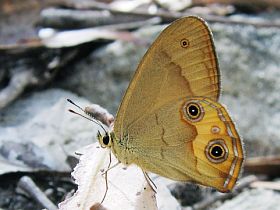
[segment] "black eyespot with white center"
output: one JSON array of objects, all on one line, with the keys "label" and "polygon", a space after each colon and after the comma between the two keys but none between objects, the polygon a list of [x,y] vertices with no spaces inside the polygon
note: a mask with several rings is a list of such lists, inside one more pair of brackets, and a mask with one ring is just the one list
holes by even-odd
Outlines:
[{"label": "black eyespot with white center", "polygon": [[188,107],[188,113],[194,118],[195,118],[199,115],[200,111],[198,106],[194,104],[190,104]]},{"label": "black eyespot with white center", "polygon": [[204,116],[204,112],[203,108],[199,103],[194,100],[190,101],[189,101],[184,105],[183,110],[184,114],[187,119],[188,120],[192,122],[196,122],[200,121],[203,117]]},{"label": "black eyespot with white center", "polygon": [[208,144],[205,150],[206,156],[210,162],[215,163],[219,163],[223,162],[227,159],[228,155],[228,149],[225,143],[222,139],[214,139],[216,140],[211,140]]},{"label": "black eyespot with white center", "polygon": [[224,154],[224,149],[219,145],[214,145],[213,147],[212,145],[210,152],[212,157],[215,158],[219,158],[223,156]]}]

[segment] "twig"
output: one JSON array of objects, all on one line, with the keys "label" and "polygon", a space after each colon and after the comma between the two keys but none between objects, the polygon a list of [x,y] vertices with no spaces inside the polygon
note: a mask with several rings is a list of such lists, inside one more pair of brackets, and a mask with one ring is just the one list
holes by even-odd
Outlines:
[{"label": "twig", "polygon": [[93,27],[103,25],[111,25],[121,23],[125,23],[137,21],[143,21],[148,18],[138,15],[136,16],[124,14],[113,14],[108,11],[104,10],[100,11],[101,10],[82,10],[72,9],[50,8],[46,9],[42,10],[38,24],[44,27],[61,28],[65,29],[66,28],[72,28],[70,29],[78,28],[82,28]]},{"label": "twig", "polygon": [[257,174],[264,174],[270,176],[279,176],[280,174],[280,156],[269,156],[267,157],[258,157],[250,158],[246,160],[244,166],[244,170],[246,173]]},{"label": "twig", "polygon": [[26,192],[37,202],[44,207],[49,210],[56,210],[58,209],[56,205],[51,202],[47,197],[36,185],[33,181],[32,179],[27,176],[23,176],[20,180],[19,179],[18,186]]},{"label": "twig", "polygon": [[[195,13],[186,12],[182,13],[176,12],[158,12],[151,14],[145,11],[140,11],[126,12],[118,10],[112,8],[108,5],[103,3],[99,3],[91,1],[87,1],[82,3],[78,2],[73,2],[70,4],[66,4],[70,7],[78,9],[92,9],[107,10],[111,12],[113,14],[118,14],[137,15],[147,17],[154,17],[156,16],[161,17],[164,22],[170,22],[175,20],[183,16],[196,15]],[[279,20],[271,21],[262,20],[264,21],[258,21],[247,19],[237,20],[231,19],[227,17],[224,17],[212,15],[201,15],[202,18],[209,22],[217,22],[229,24],[233,24],[252,25],[256,27],[280,27],[280,22]]]},{"label": "twig", "polygon": [[[15,45],[0,46],[0,53],[4,58],[1,64],[1,70],[11,71],[8,73],[9,77],[9,82],[4,88],[0,90],[0,109],[5,107],[15,100],[24,92],[27,87],[41,87],[45,85],[53,79],[60,69],[66,65],[78,55],[80,49],[76,48],[62,51],[56,51],[48,49],[41,44],[42,46],[37,45],[21,44],[13,44]],[[46,57],[47,54],[50,57]]]},{"label": "twig", "polygon": [[[258,179],[256,176],[252,175],[240,179],[239,183],[231,193],[221,193],[219,192],[215,193],[210,197],[208,197],[204,200],[195,204],[192,209],[194,210],[198,210],[203,209],[219,200],[225,200],[232,197],[236,195],[243,189],[247,187],[253,182],[257,181]],[[189,209],[189,207],[186,208]]]},{"label": "twig", "polygon": [[30,40],[25,40],[25,42],[20,42],[9,44],[1,44],[0,47],[0,53],[8,53],[13,54],[22,53],[26,52],[26,53],[32,50],[34,50],[42,48],[43,46],[41,42],[41,40],[37,39],[34,39]]},{"label": "twig", "polygon": [[255,20],[244,18],[237,20],[231,19],[227,17],[210,15],[203,15],[202,18],[203,18],[209,22],[216,22],[228,24],[234,24],[247,25],[251,25],[255,27],[275,27],[280,28],[280,21],[278,20],[273,20],[275,21],[269,20]]},{"label": "twig", "polygon": [[276,0],[256,0],[252,1],[236,0],[192,0],[192,5],[204,5],[216,3],[222,4],[233,5],[250,6],[251,6],[268,7],[280,8],[280,1]]},{"label": "twig", "polygon": [[11,14],[12,13],[17,13],[29,12],[32,10],[38,10],[38,11],[42,8],[44,8],[50,6],[54,6],[63,4],[63,3],[69,1],[67,0],[53,0],[41,1],[27,0],[23,1],[19,0],[14,0],[12,1],[0,1],[0,10],[2,14],[7,15]]},{"label": "twig", "polygon": [[19,72],[13,76],[12,77],[7,87],[0,91],[0,108],[1,109],[6,106],[13,101],[24,91],[26,87],[30,84],[36,83],[35,79],[31,70],[25,70],[27,71]]},{"label": "twig", "polygon": [[151,17],[151,18],[141,21],[136,21],[124,23],[121,23],[112,25],[100,26],[101,29],[116,30],[126,30],[138,28],[145,26],[159,24],[161,22],[161,18],[157,17]]}]

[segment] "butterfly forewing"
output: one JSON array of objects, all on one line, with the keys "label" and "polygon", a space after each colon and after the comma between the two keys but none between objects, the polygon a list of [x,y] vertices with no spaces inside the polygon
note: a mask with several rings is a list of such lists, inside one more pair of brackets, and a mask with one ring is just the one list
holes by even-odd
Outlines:
[{"label": "butterfly forewing", "polygon": [[[220,93],[220,75],[211,33],[208,27],[204,21],[197,17],[185,17],[174,22],[163,31],[152,45],[145,55],[140,63],[123,99],[118,111],[115,123],[115,130],[116,134],[120,134],[121,127],[125,129],[136,120],[155,107],[170,101],[187,96],[206,96],[214,100],[218,100]],[[186,47],[183,45],[186,41]]]}]

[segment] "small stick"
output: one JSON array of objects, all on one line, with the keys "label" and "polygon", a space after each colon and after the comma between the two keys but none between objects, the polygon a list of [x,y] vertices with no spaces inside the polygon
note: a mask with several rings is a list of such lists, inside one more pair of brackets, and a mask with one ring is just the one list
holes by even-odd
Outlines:
[{"label": "small stick", "polygon": [[273,8],[280,8],[280,2],[276,0],[255,0],[252,2],[253,1],[235,0],[193,0],[192,3],[192,5],[200,5],[198,6],[212,4],[214,3],[217,4],[233,5],[248,6],[253,7],[251,6],[256,6],[262,8],[270,7]]},{"label": "small stick", "polygon": [[49,210],[58,210],[57,206],[50,201],[47,197],[39,188],[33,181],[30,177],[26,176],[24,176],[19,180],[18,185],[18,186],[31,196],[34,200],[45,208]]},{"label": "small stick", "polygon": [[154,24],[154,21],[150,20],[147,20],[147,17],[136,15],[137,16],[122,14],[111,14],[110,12],[102,10],[103,11],[97,10],[80,10],[72,9],[50,8],[42,10],[40,17],[39,24],[44,27],[60,29],[67,29],[85,28],[111,25],[110,29],[115,30],[124,30],[138,28],[144,25]]},{"label": "small stick", "polygon": [[[82,9],[94,9],[105,10],[109,11],[113,14],[123,14],[136,16],[137,15],[144,17],[160,17],[163,21],[164,22],[168,22],[173,21],[181,17],[191,15],[196,15],[195,13],[189,12],[158,12],[151,14],[146,11],[134,11],[126,12],[115,9],[110,6],[110,5],[103,3],[92,1],[86,1],[82,3],[77,1],[69,3],[66,3],[67,6],[71,8]],[[238,20],[231,19],[227,17],[224,17],[212,15],[202,15],[200,16],[208,22],[217,22],[229,24],[234,24],[251,25],[257,27],[280,27],[280,23],[278,20],[270,21],[262,20],[264,21],[257,21],[248,19]]]},{"label": "small stick", "polygon": [[26,70],[13,75],[10,80],[9,84],[5,88],[0,91],[0,109],[4,108],[17,98],[24,92],[25,88],[31,85],[36,83],[36,80],[32,71],[33,70]]},{"label": "small stick", "polygon": [[272,156],[258,157],[248,158],[245,162],[244,166],[244,170],[246,173],[255,174],[265,174],[263,175],[278,177],[280,174],[280,157],[279,155],[277,156]]}]

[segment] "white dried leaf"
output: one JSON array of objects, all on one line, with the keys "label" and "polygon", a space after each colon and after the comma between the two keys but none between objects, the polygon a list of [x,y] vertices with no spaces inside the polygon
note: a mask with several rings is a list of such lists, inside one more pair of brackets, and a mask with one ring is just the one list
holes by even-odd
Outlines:
[{"label": "white dried leaf", "polygon": [[[83,151],[79,151],[82,155],[79,163],[72,174],[75,179],[75,181],[78,185],[78,190],[72,197],[59,204],[59,210],[74,209],[78,210],[101,209],[114,210],[118,209],[135,210],[158,210],[154,192],[147,183],[140,168],[136,166],[130,166],[124,169],[124,165],[120,164],[108,171],[108,191],[104,202],[100,204],[105,193],[106,185],[104,176],[101,171],[106,169],[108,167],[110,150],[106,149],[100,148],[98,143],[87,146]],[[112,156],[112,165],[118,161]]]},{"label": "white dried leaf", "polygon": [[110,40],[121,39],[123,35],[124,37],[128,36],[128,33],[109,30],[105,29],[97,28],[91,28],[72,30],[64,31],[60,32],[53,30],[52,32],[50,28],[46,28],[48,29],[41,29],[38,33],[39,37],[42,39],[42,43],[47,47],[51,48],[55,48],[70,47],[79,45],[85,43],[100,39],[106,39]]}]

